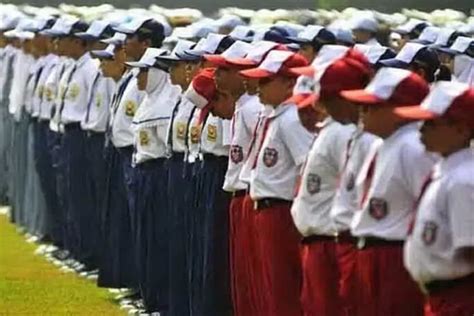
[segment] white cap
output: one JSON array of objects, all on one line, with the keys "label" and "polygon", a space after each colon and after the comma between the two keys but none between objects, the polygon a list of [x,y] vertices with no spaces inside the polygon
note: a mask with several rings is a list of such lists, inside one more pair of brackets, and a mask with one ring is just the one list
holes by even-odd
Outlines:
[{"label": "white cap", "polygon": [[124,44],[127,37],[126,34],[118,32],[116,32],[112,38],[102,40],[100,41],[106,44],[122,45]]},{"label": "white cap", "polygon": [[157,57],[166,55],[170,52],[166,50],[158,48],[147,48],[145,52],[141,58],[138,62],[127,62],[126,64],[131,67],[145,68],[149,68],[155,65]]},{"label": "white cap", "polygon": [[378,29],[378,23],[375,19],[374,17],[367,15],[364,16],[353,18],[351,30],[362,30],[376,33]]}]

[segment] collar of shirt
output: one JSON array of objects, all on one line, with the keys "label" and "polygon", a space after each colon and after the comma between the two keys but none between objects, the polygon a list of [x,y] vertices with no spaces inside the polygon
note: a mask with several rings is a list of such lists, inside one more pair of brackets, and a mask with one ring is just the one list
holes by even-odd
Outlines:
[{"label": "collar of shirt", "polygon": [[434,168],[433,173],[433,178],[438,178],[449,173],[460,164],[465,161],[472,160],[474,159],[474,152],[472,148],[466,148],[452,154],[446,158],[437,163]]},{"label": "collar of shirt", "polygon": [[81,56],[76,62],[76,66],[79,67],[80,67],[91,59],[90,53],[88,52],[87,52]]},{"label": "collar of shirt", "polygon": [[401,137],[407,133],[409,133],[413,131],[414,130],[418,130],[419,126],[419,122],[413,122],[415,123],[410,123],[401,127],[397,130],[394,133],[384,140],[384,147],[390,147],[392,144],[394,142]]},{"label": "collar of shirt", "polygon": [[285,112],[293,106],[295,106],[294,104],[288,103],[286,104],[282,104],[275,108],[274,107],[271,113],[270,112],[269,118],[273,119],[279,116]]},{"label": "collar of shirt", "polygon": [[330,116],[327,116],[323,121],[316,123],[316,126],[318,130],[318,132],[327,127],[336,121]]},{"label": "collar of shirt", "polygon": [[255,96],[253,96],[246,93],[244,93],[236,102],[236,108],[240,107],[250,100]]}]

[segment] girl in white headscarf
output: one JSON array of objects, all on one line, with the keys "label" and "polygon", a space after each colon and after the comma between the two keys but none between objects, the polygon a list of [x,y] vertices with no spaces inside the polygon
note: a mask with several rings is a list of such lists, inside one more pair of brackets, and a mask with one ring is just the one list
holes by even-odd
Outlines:
[{"label": "girl in white headscarf", "polygon": [[[168,73],[158,68],[149,60],[142,60],[134,65],[140,67],[140,72],[137,78],[138,89],[146,92],[145,99],[135,114],[132,125],[134,136],[134,152],[132,162],[135,172],[132,187],[132,212],[134,212],[136,235],[135,242],[137,265],[139,276],[139,285],[146,313],[161,312],[167,307],[168,293],[168,232],[167,218],[168,214],[167,183],[167,169],[165,165],[167,154],[167,137],[168,127],[174,106],[179,98],[180,92],[179,88],[171,84]],[[154,53],[144,54],[150,56],[159,56],[167,51],[153,48],[149,48]]]}]

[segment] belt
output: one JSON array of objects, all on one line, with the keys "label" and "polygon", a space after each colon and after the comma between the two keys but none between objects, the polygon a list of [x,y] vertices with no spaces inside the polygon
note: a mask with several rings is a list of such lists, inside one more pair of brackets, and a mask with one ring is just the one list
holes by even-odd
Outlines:
[{"label": "belt", "polygon": [[80,122],[75,122],[77,123],[71,123],[65,124],[63,125],[64,129],[64,131],[80,130],[81,129],[81,125]]},{"label": "belt", "polygon": [[137,164],[137,168],[144,170],[148,170],[156,168],[160,166],[164,163],[166,159],[164,158],[158,158],[150,160]]},{"label": "belt", "polygon": [[304,237],[303,237],[301,241],[302,244],[310,244],[316,242],[325,242],[330,241],[334,242],[335,241],[335,237],[330,235],[312,235]]},{"label": "belt", "polygon": [[236,198],[237,197],[241,197],[245,196],[248,192],[247,190],[237,190],[239,191],[235,191],[232,193],[232,197]]},{"label": "belt", "polygon": [[127,146],[123,147],[120,147],[116,148],[119,153],[126,155],[130,155],[130,156],[132,155],[134,150],[133,146]]},{"label": "belt", "polygon": [[461,286],[467,284],[473,284],[474,282],[474,273],[467,276],[461,278],[450,280],[442,280],[432,281],[428,283],[424,284],[424,287],[430,295],[435,294],[447,289],[452,288],[457,286]]},{"label": "belt", "polygon": [[206,153],[202,155],[204,161],[223,161],[228,162],[228,157],[226,156],[217,156],[213,154]]},{"label": "belt", "polygon": [[277,206],[286,206],[290,207],[292,203],[292,201],[276,198],[265,198],[254,201],[254,208],[255,210],[259,210],[263,209],[270,208]]},{"label": "belt", "polygon": [[350,243],[354,245],[357,245],[359,239],[358,238],[353,236],[349,230],[345,230],[347,231],[342,231],[337,233],[334,238],[337,243]]},{"label": "belt", "polygon": [[185,157],[185,154],[181,152],[174,152],[174,150],[169,158],[170,160],[175,161],[179,161],[183,162]]},{"label": "belt", "polygon": [[357,246],[360,250],[361,249],[372,247],[383,246],[398,246],[402,247],[404,243],[404,241],[398,240],[390,240],[374,237],[360,237],[358,238],[357,239]]},{"label": "belt", "polygon": [[86,133],[87,133],[87,137],[94,137],[101,136],[105,136],[105,132],[98,132],[90,130],[87,130]]}]

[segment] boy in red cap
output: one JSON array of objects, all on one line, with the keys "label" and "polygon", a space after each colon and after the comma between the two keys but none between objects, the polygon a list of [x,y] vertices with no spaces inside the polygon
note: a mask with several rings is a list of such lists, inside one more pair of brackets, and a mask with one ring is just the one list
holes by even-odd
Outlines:
[{"label": "boy in red cap", "polygon": [[286,51],[271,51],[259,67],[240,72],[244,77],[259,79],[259,97],[261,102],[272,106],[273,110],[264,123],[263,130],[263,136],[260,143],[256,144],[258,149],[251,176],[250,195],[254,203],[254,208],[257,213],[255,221],[258,228],[257,237],[258,242],[256,251],[263,278],[262,288],[265,296],[265,306],[262,315],[301,315],[301,308],[299,298],[301,271],[298,249],[299,236],[291,220],[290,211],[297,179],[313,137],[300,123],[295,105],[284,103],[291,95],[296,79],[290,68],[306,66],[307,62],[303,56]]},{"label": "boy in red cap", "polygon": [[413,207],[420,192],[424,181],[428,175],[435,159],[426,153],[419,139],[418,124],[400,118],[392,112],[396,108],[418,104],[428,95],[428,84],[418,75],[407,70],[391,68],[382,68],[367,87],[362,90],[341,91],[341,95],[351,102],[362,104],[366,108],[362,119],[365,131],[381,137],[385,142],[367,156],[356,180],[356,185],[361,188],[360,209],[354,214],[351,226],[351,233],[358,238],[358,249],[354,285],[357,286],[358,305],[353,315],[421,315],[423,306],[421,293],[403,266],[402,252],[410,221],[413,214]]},{"label": "boy in red cap", "polygon": [[[319,134],[310,151],[303,170],[301,184],[291,210],[295,224],[303,237],[301,254],[302,258],[303,280],[301,299],[305,315],[340,315],[346,307],[340,294],[340,290],[353,271],[345,267],[353,265],[355,249],[350,242],[339,245],[342,249],[338,252],[336,248],[335,236],[339,233],[330,216],[330,212],[337,187],[338,179],[344,167],[343,157],[349,140],[355,132],[358,119],[358,112],[355,106],[339,96],[340,91],[347,89],[363,88],[368,82],[370,77],[370,68],[367,60],[359,52],[350,50],[342,58],[334,60],[331,64],[316,69],[316,85],[319,89],[317,102],[328,112],[328,117],[319,124]],[[344,264],[339,267],[339,257]]]},{"label": "boy in red cap", "polygon": [[466,84],[451,82],[439,82],[433,88],[430,94],[420,106],[396,109],[396,115],[409,119],[425,121],[421,129],[421,140],[427,151],[438,153],[443,157],[433,169],[418,198],[416,212],[413,219],[412,228],[405,244],[404,255],[405,266],[427,295],[425,310],[425,316],[447,316],[451,315],[464,316],[474,315],[474,231],[474,156],[470,144],[474,137],[474,89]]}]

